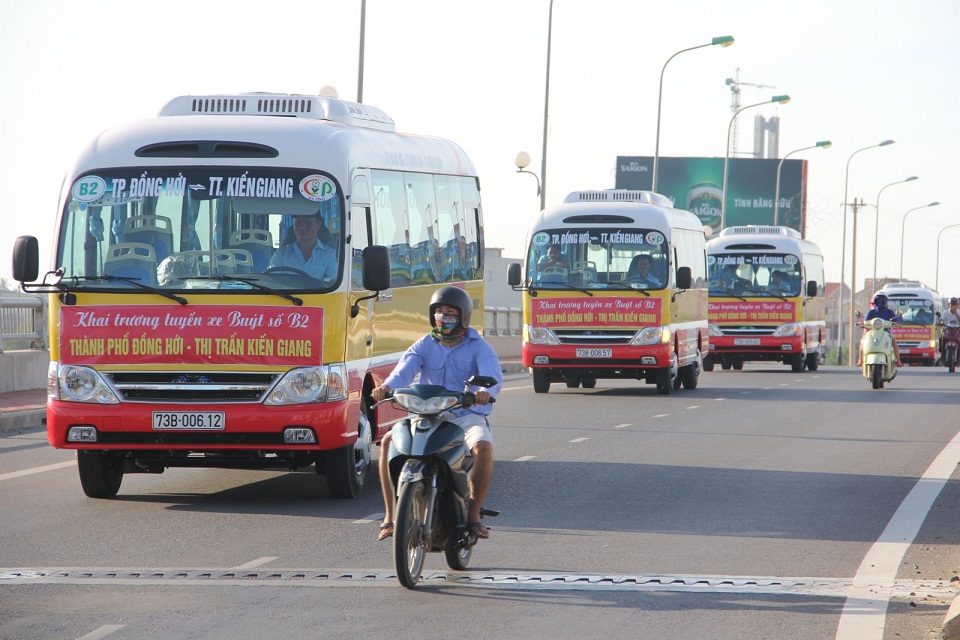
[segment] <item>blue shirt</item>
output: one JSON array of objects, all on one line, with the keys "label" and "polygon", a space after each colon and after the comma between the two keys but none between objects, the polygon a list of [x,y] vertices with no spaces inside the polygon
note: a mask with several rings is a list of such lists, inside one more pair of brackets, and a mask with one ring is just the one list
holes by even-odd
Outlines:
[{"label": "blue shirt", "polygon": [[297,242],[292,242],[277,249],[269,261],[269,267],[277,267],[284,266],[299,269],[307,273],[311,276],[326,283],[332,282],[336,279],[338,268],[336,252],[322,243],[318,240],[314,245],[309,259],[305,261],[301,250]]},{"label": "blue shirt", "polygon": [[[463,392],[464,382],[473,375],[490,376],[497,380],[497,384],[487,390],[492,397],[496,396],[502,385],[502,371],[499,359],[494,350],[479,334],[475,329],[467,327],[464,339],[453,347],[442,346],[431,334],[424,335],[406,351],[393,371],[383,383],[392,389],[403,388],[412,384],[417,374],[421,374],[419,383],[439,385],[450,391]],[[492,404],[474,405],[469,409],[457,409],[454,414],[475,413],[485,415],[492,413]],[[475,392],[479,387],[472,388]]]},{"label": "blue shirt", "polygon": [[898,323],[900,322],[900,318],[896,313],[896,312],[889,308],[879,309],[875,308],[871,310],[865,315],[864,320],[867,321],[876,318],[880,318],[884,320],[892,321]]}]

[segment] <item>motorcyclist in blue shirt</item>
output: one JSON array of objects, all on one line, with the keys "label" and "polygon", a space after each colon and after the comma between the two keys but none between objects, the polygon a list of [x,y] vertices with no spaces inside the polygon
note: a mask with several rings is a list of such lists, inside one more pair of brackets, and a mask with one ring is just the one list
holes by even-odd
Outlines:
[{"label": "motorcyclist in blue shirt", "polygon": [[[886,320],[899,324],[900,322],[900,316],[888,306],[889,300],[886,295],[881,293],[875,295],[873,299],[874,308],[869,311],[864,317],[864,324],[875,318]],[[891,339],[893,346],[894,356],[897,367],[902,367],[904,363],[900,360],[899,347],[891,332]],[[861,366],[861,361],[858,356],[857,366]]]}]

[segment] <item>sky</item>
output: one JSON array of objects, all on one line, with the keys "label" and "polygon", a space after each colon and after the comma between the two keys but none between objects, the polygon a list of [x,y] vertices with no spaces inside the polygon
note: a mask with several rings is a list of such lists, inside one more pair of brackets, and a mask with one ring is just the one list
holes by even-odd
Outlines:
[{"label": "sky", "polygon": [[[904,276],[938,287],[943,295],[960,295],[960,201],[949,185],[955,184],[960,134],[954,115],[960,103],[959,1],[813,0],[804,1],[678,0],[671,2],[554,0],[550,54],[550,96],[545,106],[549,0],[366,0],[362,101],[386,111],[401,131],[447,137],[464,148],[479,172],[488,246],[502,248],[504,257],[521,257],[528,224],[540,208],[534,176],[516,173],[515,156],[521,149],[531,155],[530,171],[541,174],[544,110],[549,109],[545,195],[548,207],[575,190],[613,188],[617,155],[654,155],[660,73],[671,54],[727,34],[736,38],[732,47],[708,47],[679,55],[665,68],[659,155],[724,157],[732,109],[728,77],[741,79],[741,107],[788,93],[789,104],[752,108],[740,115],[739,153],[751,150],[753,115],[780,116],[780,156],[828,139],[833,147],[795,153],[790,159],[808,159],[808,236],[824,250],[828,282],[852,278],[853,211],[844,212],[844,196],[866,202],[857,217],[857,290],[873,272],[874,241],[877,237],[879,277],[899,275],[902,249]],[[0,24],[0,192],[6,194],[0,248],[0,279],[12,283],[11,255],[15,237],[34,234],[40,241],[41,269],[50,266],[59,189],[74,158],[93,136],[108,127],[153,116],[177,95],[261,91],[309,94],[334,86],[342,99],[358,99],[361,0],[198,0],[149,3],[108,0],[2,0],[4,20]],[[891,138],[895,144],[857,152]],[[920,179],[885,188],[912,175]]]}]

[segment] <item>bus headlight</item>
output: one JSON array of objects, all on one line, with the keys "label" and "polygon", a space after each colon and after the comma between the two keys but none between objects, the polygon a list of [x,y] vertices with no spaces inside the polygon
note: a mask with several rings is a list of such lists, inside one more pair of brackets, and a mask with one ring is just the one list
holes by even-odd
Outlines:
[{"label": "bus headlight", "polygon": [[803,326],[799,323],[788,323],[781,325],[776,329],[772,335],[776,337],[785,337],[798,336],[803,334]]},{"label": "bus headlight", "polygon": [[308,367],[295,369],[285,374],[269,394],[263,404],[276,406],[304,404],[322,402],[331,402],[346,399],[347,395],[346,368],[343,362],[316,367]]},{"label": "bus headlight", "polygon": [[[60,401],[100,404],[119,404],[118,398],[99,374],[93,369],[81,366],[60,365],[56,367],[57,372],[56,391]],[[51,370],[55,366],[51,363]],[[48,396],[51,391],[48,387]]]},{"label": "bus headlight", "polygon": [[710,337],[719,337],[724,335],[722,329],[717,325],[709,322],[708,327],[708,332]]},{"label": "bus headlight", "polygon": [[524,325],[524,331],[527,342],[532,344],[547,345],[556,345],[560,344],[558,339],[551,330],[543,327],[536,327],[529,325]]},{"label": "bus headlight", "polygon": [[671,329],[666,326],[659,326],[657,327],[646,327],[637,333],[631,342],[632,345],[641,345],[664,344],[671,342],[672,334]]}]

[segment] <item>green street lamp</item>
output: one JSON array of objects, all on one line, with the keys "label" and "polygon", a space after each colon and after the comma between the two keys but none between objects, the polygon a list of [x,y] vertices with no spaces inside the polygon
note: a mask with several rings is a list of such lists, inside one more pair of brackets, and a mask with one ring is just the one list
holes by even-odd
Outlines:
[{"label": "green street lamp", "polygon": [[814,145],[794,150],[786,154],[780,161],[777,166],[774,206],[774,217],[773,222],[774,226],[778,226],[778,216],[781,170],[784,162],[789,156],[799,152],[811,149],[818,148],[826,149],[832,147],[832,142],[828,140],[824,141],[819,141]]},{"label": "green street lamp", "polygon": [[743,107],[736,111],[731,118],[728,126],[728,130],[723,175],[722,193],[721,220],[720,227],[722,231],[726,226],[727,181],[728,175],[728,169],[730,150],[730,142],[733,124],[740,113],[748,109],[772,103],[785,104],[790,101],[790,95],[777,95],[768,100]]},{"label": "green street lamp", "polygon": [[885,189],[891,186],[917,180],[919,176],[911,176],[903,180],[888,184],[881,188],[878,194],[876,202],[876,219],[874,243],[874,253],[873,280],[874,286],[876,286],[877,278],[877,265],[879,250],[878,239],[879,221],[880,197]]},{"label": "green street lamp", "polygon": [[905,229],[905,223],[908,215],[913,211],[921,209],[940,205],[940,202],[936,201],[924,205],[910,209],[904,216],[902,223],[901,240],[901,247],[900,268],[899,277],[902,282],[903,279],[903,264],[904,258],[905,236],[904,237]]},{"label": "green street lamp", "polygon": [[[844,211],[842,236],[841,271],[839,294],[837,333],[838,365],[839,364],[842,347],[842,317],[843,285],[845,281],[846,230],[847,226],[847,206],[850,163],[854,156],[863,151],[892,144],[894,140],[885,140],[883,142],[856,150],[850,155],[846,164],[846,173],[843,205]],[[852,283],[851,290],[851,301],[849,317],[850,329],[848,339],[850,347],[848,351],[848,365],[852,364],[854,313],[852,301],[855,293],[855,287]],[[854,228],[854,246],[857,232]],[[856,218],[854,218],[854,227],[856,226]],[[855,275],[855,258],[854,260],[854,277]]]},{"label": "green street lamp", "polygon": [[660,137],[661,109],[663,90],[663,85],[664,73],[668,64],[673,58],[682,53],[702,48],[719,45],[722,47],[728,47],[734,43],[734,37],[728,36],[715,37],[708,43],[680,50],[669,57],[663,66],[661,72],[658,99],[657,124],[655,150],[652,172],[652,183],[651,190],[657,192],[658,176],[658,166]]}]

